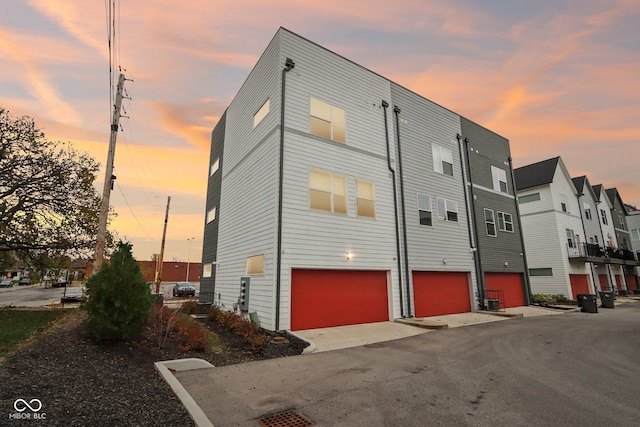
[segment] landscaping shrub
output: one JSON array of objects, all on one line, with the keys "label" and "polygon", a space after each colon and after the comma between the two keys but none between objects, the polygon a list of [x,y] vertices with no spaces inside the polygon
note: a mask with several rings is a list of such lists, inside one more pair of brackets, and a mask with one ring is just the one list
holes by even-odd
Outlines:
[{"label": "landscaping shrub", "polygon": [[143,333],[151,312],[151,299],[150,291],[131,252],[132,245],[121,241],[113,254],[109,263],[104,263],[100,271],[87,281],[87,288],[88,300],[85,305],[88,315],[85,326],[90,336],[97,340],[120,340],[138,337]]},{"label": "landscaping shrub", "polygon": [[155,335],[156,336],[158,348],[163,348],[171,332],[176,331],[176,324],[178,313],[172,310],[168,307],[156,304],[153,304],[151,314],[149,320],[149,324]]},{"label": "landscaping shrub", "polygon": [[181,342],[180,351],[196,350],[197,351],[205,351],[209,345],[209,332],[202,324],[188,316],[180,315],[177,322],[178,336]]},{"label": "landscaping shrub", "polygon": [[195,300],[190,300],[184,302],[181,307],[181,311],[186,314],[192,314],[196,313],[197,309],[197,301]]},{"label": "landscaping shrub", "polygon": [[259,353],[268,341],[267,336],[262,332],[260,328],[255,325],[249,320],[244,318],[240,315],[230,311],[221,310],[216,307],[211,307],[208,312],[207,319],[233,331],[237,335],[243,337],[252,347],[253,353]]}]

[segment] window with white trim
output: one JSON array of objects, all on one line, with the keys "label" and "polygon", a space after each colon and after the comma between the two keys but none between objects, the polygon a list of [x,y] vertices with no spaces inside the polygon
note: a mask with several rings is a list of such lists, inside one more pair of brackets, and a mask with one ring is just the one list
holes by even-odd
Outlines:
[{"label": "window with white trim", "polygon": [[216,218],[216,213],[217,209],[218,208],[214,207],[208,211],[207,216],[207,223],[209,223],[215,220]]},{"label": "window with white trim", "polygon": [[347,214],[346,177],[312,169],[310,173],[309,205],[311,209],[320,210],[342,214]]},{"label": "window with white trim", "polygon": [[356,184],[357,190],[357,215],[360,217],[364,217],[375,218],[375,193],[374,184],[371,182],[361,180],[357,180]]},{"label": "window with white trim", "polygon": [[583,205],[585,216],[585,218],[589,220],[592,220],[591,207],[588,203],[584,202],[583,201]]},{"label": "window with white trim", "polygon": [[639,241],[640,239],[640,229],[631,229],[631,239],[635,241]]},{"label": "window with white trim", "polygon": [[495,223],[494,211],[490,209],[484,209],[485,224],[486,228],[486,232],[488,236],[496,237],[497,235]]},{"label": "window with white trim", "polygon": [[210,172],[210,176],[212,176],[218,171],[219,167],[219,159],[218,157],[212,165],[211,164]]},{"label": "window with white trim", "polygon": [[624,217],[620,215],[619,214],[619,219],[620,229],[622,230],[626,230],[625,225]]},{"label": "window with white trim", "polygon": [[314,98],[310,98],[310,132],[315,135],[341,143],[346,143],[346,126],[345,111],[339,108]]},{"label": "window with white trim", "polygon": [[575,248],[577,247],[577,243],[575,234],[573,230],[571,229],[566,229],[566,233],[568,245],[571,248]]},{"label": "window with white trim", "polygon": [[268,98],[264,103],[254,115],[253,124],[254,129],[266,116],[269,112],[270,106],[270,101]]},{"label": "window with white trim", "polygon": [[541,198],[540,193],[534,193],[527,195],[519,196],[518,199],[519,204],[522,204],[541,200]]},{"label": "window with white trim", "polygon": [[453,155],[451,150],[447,148],[434,143],[432,143],[432,153],[433,159],[434,171],[446,175],[453,176]]},{"label": "window with white trim", "polygon": [[550,277],[554,275],[553,274],[552,268],[530,268],[529,271],[529,275],[532,276],[546,276]]},{"label": "window with white trim", "polygon": [[247,274],[250,275],[264,274],[264,256],[262,253],[261,255],[251,256],[247,258],[246,269]]},{"label": "window with white trim", "polygon": [[417,197],[418,201],[419,220],[419,224],[428,226],[432,226],[432,199],[430,195],[418,193]]},{"label": "window with white trim", "polygon": [[569,213],[569,201],[568,196],[564,194],[560,194],[561,208],[562,212]]},{"label": "window with white trim", "polygon": [[507,179],[506,175],[506,171],[500,168],[491,165],[492,178],[493,184],[493,190],[501,192],[508,193]]},{"label": "window with white trim", "polygon": [[510,232],[514,232],[513,226],[513,222],[512,215],[508,213],[503,212],[499,212],[497,213],[498,219],[498,227],[500,231]]},{"label": "window with white trim", "polygon": [[212,277],[212,270],[213,264],[211,263],[204,263],[203,266],[202,278],[208,278]]},{"label": "window with white trim", "polygon": [[442,198],[437,198],[438,215],[438,219],[447,221],[451,221],[458,222],[458,209],[456,201],[449,200]]},{"label": "window with white trim", "polygon": [[604,225],[608,225],[608,223],[607,214],[605,210],[601,209],[600,212],[602,220],[602,222]]}]

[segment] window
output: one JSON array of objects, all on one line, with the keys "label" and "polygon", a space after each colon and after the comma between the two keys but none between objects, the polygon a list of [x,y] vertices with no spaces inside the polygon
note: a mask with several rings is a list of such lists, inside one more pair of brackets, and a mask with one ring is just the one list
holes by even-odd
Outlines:
[{"label": "window", "polygon": [[346,128],[345,111],[339,108],[313,98],[310,98],[310,130],[312,134],[343,143],[346,143]]},{"label": "window", "polygon": [[567,237],[568,247],[572,248],[576,248],[577,247],[576,238],[574,231],[570,229],[566,229],[566,233]]},{"label": "window", "polygon": [[512,214],[501,212],[497,212],[498,218],[498,226],[500,231],[512,232],[514,231],[513,226]]},{"label": "window", "polygon": [[623,216],[619,216],[619,220],[620,228],[621,230],[625,230],[626,229],[625,226],[624,218]]},{"label": "window", "polygon": [[590,206],[588,203],[584,202],[583,205],[584,210],[585,214],[585,218],[589,220],[592,220],[592,216]]},{"label": "window", "polygon": [[568,206],[569,202],[568,200],[568,196],[564,194],[560,194],[561,204],[561,208],[562,212],[569,213],[569,209]]},{"label": "window", "polygon": [[432,153],[433,157],[434,171],[451,176],[453,176],[453,160],[452,151],[449,149],[441,146],[437,144],[432,144]]},{"label": "window", "polygon": [[207,216],[207,223],[209,223],[215,220],[216,218],[216,207],[213,207],[212,209],[208,211]]},{"label": "window", "polygon": [[458,222],[458,213],[457,202],[449,200],[442,198],[437,198],[438,213],[438,217],[440,220],[453,221]]},{"label": "window", "polygon": [[270,105],[270,101],[268,98],[264,103],[254,115],[253,125],[254,129],[264,118],[269,112]]},{"label": "window", "polygon": [[532,194],[520,196],[518,199],[519,204],[522,204],[541,200],[540,195],[540,193],[532,193]]},{"label": "window", "polygon": [[497,235],[495,223],[494,211],[489,209],[484,209],[484,213],[486,229],[487,235],[490,236],[496,237]]},{"label": "window", "polygon": [[606,211],[601,209],[600,212],[603,224],[606,225],[608,225],[608,223]]},{"label": "window", "polygon": [[529,271],[529,275],[532,276],[553,276],[553,273],[552,268],[530,268]]},{"label": "window", "polygon": [[631,239],[635,241],[636,241],[640,240],[640,229],[632,229],[631,232]]},{"label": "window", "polygon": [[346,186],[346,179],[344,176],[334,175],[329,173],[316,170],[310,170],[310,209],[322,210],[335,213],[347,214]]},{"label": "window", "polygon": [[357,180],[357,212],[358,216],[362,217],[366,217],[375,218],[375,203],[374,184],[370,182],[359,180]]},{"label": "window", "polygon": [[213,164],[211,166],[210,172],[210,176],[212,176],[216,173],[219,168],[219,158],[217,158]]},{"label": "window", "polygon": [[419,223],[422,225],[432,226],[432,199],[430,195],[426,195],[418,193],[418,201],[419,219]]},{"label": "window", "polygon": [[506,171],[502,169],[498,168],[494,166],[491,166],[492,177],[493,183],[493,190],[501,192],[508,193]]},{"label": "window", "polygon": [[264,274],[264,255],[259,255],[255,256],[247,257],[247,264],[246,268],[247,274],[251,275],[260,274]]},{"label": "window", "polygon": [[208,278],[212,277],[212,263],[205,263],[207,264],[203,264],[203,268],[202,277],[204,278]]}]

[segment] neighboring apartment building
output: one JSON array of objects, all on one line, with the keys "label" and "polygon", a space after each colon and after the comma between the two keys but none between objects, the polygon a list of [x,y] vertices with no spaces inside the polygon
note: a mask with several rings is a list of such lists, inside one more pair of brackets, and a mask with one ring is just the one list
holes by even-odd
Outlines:
[{"label": "neighboring apartment building", "polygon": [[617,242],[617,252],[623,263],[621,274],[616,274],[616,284],[619,291],[627,291],[635,289],[636,282],[635,277],[635,268],[638,264],[636,261],[638,256],[631,251],[631,237],[627,223],[627,212],[624,202],[616,187],[605,190],[610,202],[612,206],[611,212],[612,222],[615,230],[615,234]]},{"label": "neighboring apartment building", "polygon": [[[324,48],[282,28],[276,34],[212,133],[200,296],[228,309],[256,312],[262,326],[268,329],[304,329],[472,311],[485,305],[484,274],[505,274],[488,280],[492,287],[508,289],[510,305],[524,305],[528,298],[510,168],[508,141],[452,112]],[[468,207],[473,200],[472,187],[483,215],[485,208],[495,212],[496,236],[476,238],[476,223],[486,227]],[[507,185],[507,191],[495,190],[491,165],[500,169],[498,186]],[[464,137],[477,152],[465,156]],[[508,250],[492,250],[492,241],[503,243]],[[478,249],[486,249],[487,255],[483,261]],[[466,186],[469,176],[475,183]]]},{"label": "neighboring apartment building", "polygon": [[[627,206],[627,225],[628,225],[631,238],[631,250],[636,254],[636,258],[640,260],[640,210],[634,207]],[[627,285],[634,293],[640,293],[640,265],[634,269],[633,279],[629,278]]]}]

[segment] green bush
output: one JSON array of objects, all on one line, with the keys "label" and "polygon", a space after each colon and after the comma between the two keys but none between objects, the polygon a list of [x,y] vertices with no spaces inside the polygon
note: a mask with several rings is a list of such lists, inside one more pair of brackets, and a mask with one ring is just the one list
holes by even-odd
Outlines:
[{"label": "green bush", "polygon": [[184,302],[181,307],[181,311],[186,314],[192,314],[196,313],[197,309],[197,301],[195,300],[190,300]]},{"label": "green bush", "polygon": [[121,340],[138,337],[143,333],[151,312],[151,303],[152,299],[149,289],[131,252],[131,244],[119,242],[116,250],[113,254],[109,263],[104,263],[100,271],[89,279],[87,283],[88,302],[84,305],[88,315],[85,326],[89,334],[96,340]]},{"label": "green bush", "polygon": [[568,305],[574,304],[576,303],[564,295],[560,294],[556,295],[550,295],[538,293],[532,294],[531,303],[538,304],[543,306],[554,305],[559,305],[557,304]]}]

